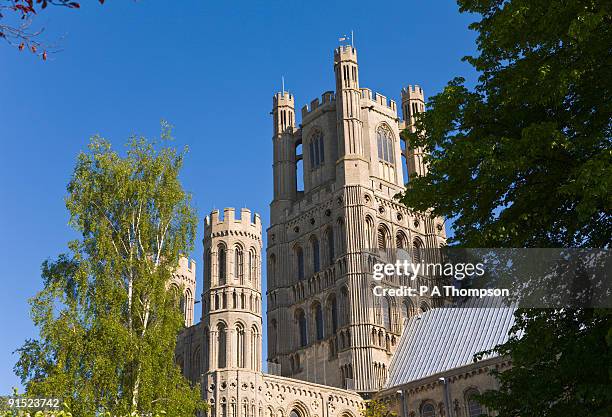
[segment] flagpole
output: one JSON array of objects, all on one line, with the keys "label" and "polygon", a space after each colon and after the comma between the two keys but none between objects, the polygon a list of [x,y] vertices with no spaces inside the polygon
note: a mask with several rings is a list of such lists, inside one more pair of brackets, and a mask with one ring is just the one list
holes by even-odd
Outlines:
[{"label": "flagpole", "polygon": [[351,32],[351,46],[354,47],[354,33],[352,29]]}]

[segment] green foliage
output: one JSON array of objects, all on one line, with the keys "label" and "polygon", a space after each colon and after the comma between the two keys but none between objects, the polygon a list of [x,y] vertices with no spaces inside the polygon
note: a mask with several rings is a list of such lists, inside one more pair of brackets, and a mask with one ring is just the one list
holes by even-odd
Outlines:
[{"label": "green foliage", "polygon": [[30,300],[32,318],[40,333],[39,339],[29,340],[18,350],[20,357],[14,369],[25,384],[27,395],[63,398],[74,416],[91,416],[103,410],[117,415],[164,412],[174,416],[193,415],[200,404],[198,387],[191,387],[173,362],[176,337],[183,325],[175,294],[166,289],[180,255],[192,249],[197,221],[194,211],[190,206],[190,197],[183,189],[178,177],[185,154],[163,144],[170,139],[170,129],[164,123],[161,142],[150,142],[141,137],[131,137],[124,158],[112,149],[110,143],[99,137],[92,138],[88,152],[80,154],[68,188],[66,205],[70,213],[70,223],[82,238],[69,243],[69,252],[52,261],[46,260],[42,265],[43,290]]},{"label": "green foliage", "polygon": [[[612,2],[600,0],[555,1],[547,0],[458,0],[460,10],[480,18],[469,27],[477,31],[478,56],[464,58],[481,74],[475,89],[469,89],[461,78],[452,79],[443,91],[429,99],[429,110],[417,117],[416,132],[403,132],[413,147],[423,147],[428,153],[429,174],[411,179],[401,200],[410,208],[453,219],[455,235],[450,242],[465,247],[609,247],[612,240],[612,150],[611,146],[612,84]],[[494,351],[511,358],[514,367],[499,375],[500,391],[485,394],[482,399],[489,409],[497,411],[500,417],[559,416],[612,416],[611,364],[612,318],[609,310],[577,309],[553,310],[518,310],[514,337]]]},{"label": "green foliage", "polygon": [[396,413],[390,411],[388,405],[383,401],[374,399],[376,400],[371,400],[367,401],[365,407],[361,413],[363,417],[396,417]]},{"label": "green foliage", "polygon": [[[496,354],[511,356],[513,368],[504,372],[494,372],[500,383],[500,391],[489,391],[480,396],[480,401],[490,409],[498,411],[500,417],[512,416],[529,417],[554,417],[575,416],[606,417],[612,415],[612,391],[611,387],[612,363],[612,311],[587,309],[573,310],[518,310],[513,331],[517,332],[508,342],[494,350]],[[524,336],[517,338],[517,333]]]},{"label": "green foliage", "polygon": [[478,56],[465,58],[481,74],[475,90],[468,89],[461,78],[453,79],[442,92],[429,99],[429,110],[418,118],[415,133],[404,132],[413,146],[424,146],[429,154],[429,175],[410,179],[409,188],[401,199],[408,207],[423,211],[431,209],[435,215],[454,219],[454,242],[469,247],[602,247],[610,244],[612,237],[612,152],[611,148],[612,80],[610,69],[612,65],[612,2],[600,0],[582,0],[567,2],[544,0],[459,0],[460,11],[480,14],[482,19],[470,26],[478,32]]}]

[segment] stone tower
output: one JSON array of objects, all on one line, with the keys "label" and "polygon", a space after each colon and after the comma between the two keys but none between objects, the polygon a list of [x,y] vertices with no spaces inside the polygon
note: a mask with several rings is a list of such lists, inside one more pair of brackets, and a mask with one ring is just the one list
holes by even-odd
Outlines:
[{"label": "stone tower", "polygon": [[[256,214],[252,217],[250,209],[242,208],[238,219],[233,208],[225,208],[222,219],[218,210],[213,211],[205,220],[204,239],[204,278],[202,338],[203,352],[202,362],[203,386],[203,397],[212,401],[213,406],[219,407],[219,416],[238,415],[235,407],[240,407],[240,415],[249,415],[251,410],[251,402],[255,400],[255,392],[244,387],[256,387],[261,376],[261,345],[262,325],[261,302],[261,250],[262,246],[260,217]],[[214,405],[214,398],[228,398],[227,403]],[[248,406],[246,414],[243,408]]]},{"label": "stone tower", "polygon": [[[409,85],[407,88],[403,88],[401,93],[402,105],[402,114],[408,128],[413,132],[415,131],[415,116],[419,113],[424,112],[425,108],[425,104],[423,90],[417,85],[413,86]],[[408,172],[409,176],[418,175],[426,175],[427,168],[423,161],[423,150],[420,146],[415,148],[405,147],[404,156],[408,162]]]},{"label": "stone tower", "polygon": [[190,260],[185,257],[179,257],[179,265],[177,269],[174,273],[171,282],[171,287],[174,291],[181,292],[180,301],[180,307],[185,319],[185,328],[194,324],[194,311],[196,284],[196,264],[194,260]]},{"label": "stone tower", "polygon": [[[393,197],[405,189],[403,178],[404,166],[400,130],[411,124],[399,119],[395,102],[360,86],[357,52],[353,46],[341,46],[334,51],[335,92],[328,91],[301,109],[301,125],[295,122],[294,97],[288,92],[277,93],[273,99],[274,198],[271,204],[271,219],[267,242],[268,324],[268,361],[276,364],[270,367],[283,375],[317,383],[368,393],[378,390],[385,381],[388,366],[407,317],[437,305],[438,300],[426,299],[399,300],[374,297],[371,288],[371,276],[362,262],[367,248],[403,248],[420,253],[424,247],[438,247],[446,241],[443,220],[408,210]],[[297,172],[303,171],[303,190],[297,190]],[[415,162],[408,158],[408,172],[424,172],[410,165]]]}]

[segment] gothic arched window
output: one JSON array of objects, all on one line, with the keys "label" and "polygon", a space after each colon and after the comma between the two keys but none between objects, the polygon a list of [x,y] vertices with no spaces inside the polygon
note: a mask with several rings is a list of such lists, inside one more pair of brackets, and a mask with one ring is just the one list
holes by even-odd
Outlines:
[{"label": "gothic arched window", "polygon": [[226,331],[227,329],[224,323],[219,323],[217,327],[217,368],[224,368],[227,366],[226,355],[227,335]]},{"label": "gothic arched window", "polygon": [[390,164],[394,164],[394,152],[392,135],[390,130],[386,127],[380,127],[377,131],[377,135],[378,155],[379,159],[384,161]]},{"label": "gothic arched window", "polygon": [[387,249],[388,247],[388,236],[389,234],[387,228],[383,225],[381,225],[378,230],[377,238],[378,248],[381,249]]},{"label": "gothic arched window", "polygon": [[423,404],[421,408],[421,417],[435,417],[435,410],[434,405],[428,402],[428,403]]},{"label": "gothic arched window", "polygon": [[295,248],[296,262],[298,279],[300,280],[304,279],[305,276],[304,271],[304,256],[302,248],[298,246],[298,247]]},{"label": "gothic arched window", "polygon": [[192,293],[190,289],[186,289],[185,294],[183,298],[185,304],[183,308],[184,315],[186,326],[191,326],[192,322],[193,312],[194,299]]},{"label": "gothic arched window", "polygon": [[317,302],[313,307],[313,312],[315,323],[316,336],[316,340],[321,340],[325,337],[324,336],[323,311],[321,305]]},{"label": "gothic arched window", "polygon": [[237,245],[234,250],[234,256],[235,260],[234,261],[234,278],[239,280],[240,284],[244,284],[244,255],[243,250],[241,246]]},{"label": "gothic arched window", "polygon": [[406,247],[407,241],[406,237],[404,233],[400,231],[400,232],[397,233],[396,238],[396,247],[399,249],[405,249]]},{"label": "gothic arched window", "polygon": [[327,260],[330,265],[333,263],[335,255],[334,250],[334,239],[333,230],[330,226],[330,228],[328,228],[326,232],[327,248],[327,254],[328,258]]},{"label": "gothic arched window", "polygon": [[199,378],[202,371],[201,366],[201,358],[202,354],[199,346],[197,346],[194,352],[193,357],[193,364],[194,364],[192,372],[193,372],[192,379],[193,383],[199,382]]},{"label": "gothic arched window", "polygon": [[338,313],[336,297],[332,295],[329,299],[328,303],[331,322],[331,328],[332,334],[335,334],[337,330],[338,326]]},{"label": "gothic arched window", "polygon": [[371,249],[373,246],[373,241],[374,223],[371,217],[370,216],[366,216],[365,227],[365,237],[366,249]]},{"label": "gothic arched window", "polygon": [[204,350],[203,357],[204,360],[203,365],[203,371],[207,372],[209,369],[210,363],[209,365],[210,339],[210,333],[208,328],[204,328],[204,347],[203,352]]},{"label": "gothic arched window", "polygon": [[307,331],[307,326],[306,317],[304,311],[300,309],[296,313],[296,319],[298,324],[300,340],[299,339],[300,345],[300,347],[304,347],[308,344]]},{"label": "gothic arched window", "polygon": [[320,269],[320,247],[318,239],[314,236],[311,240],[311,246],[313,257],[313,271],[317,273]]},{"label": "gothic arched window", "polygon": [[381,301],[380,306],[381,304],[382,322],[383,326],[388,330],[392,329],[391,328],[391,312],[389,303],[386,297],[381,297]]},{"label": "gothic arched window", "polygon": [[466,391],[465,396],[467,415],[467,417],[479,417],[483,412],[482,405],[476,400],[476,396],[479,395],[479,391],[473,388]]},{"label": "gothic arched window", "polygon": [[255,370],[259,370],[259,332],[256,326],[252,326],[251,331],[251,343],[250,347],[251,357],[251,369]]},{"label": "gothic arched window", "polygon": [[249,275],[249,280],[252,282],[253,286],[257,287],[258,285],[258,261],[256,252],[254,248],[250,248],[249,251],[249,266],[250,270]]},{"label": "gothic arched window", "polygon": [[424,246],[422,240],[419,238],[415,238],[413,242],[413,262],[414,264],[418,264],[424,261]]},{"label": "gothic arched window", "polygon": [[224,285],[226,282],[226,250],[224,245],[219,245],[217,251],[218,276],[219,285]]},{"label": "gothic arched window", "polygon": [[210,285],[211,276],[212,260],[210,248],[206,250],[205,261],[205,275],[206,279],[205,281],[205,285]]},{"label": "gothic arched window", "polygon": [[236,334],[236,347],[235,345],[236,353],[236,366],[240,368],[244,368],[245,352],[245,334],[244,327],[241,323],[237,323],[235,328]]},{"label": "gothic arched window", "polygon": [[268,281],[270,284],[270,286],[275,286],[276,284],[276,256],[273,254],[271,254],[269,260],[269,265],[268,277]]},{"label": "gothic arched window", "polygon": [[274,319],[271,320],[270,337],[270,343],[269,341],[270,351],[273,356],[276,353],[277,349],[277,342],[278,338],[277,333],[278,329],[277,328],[277,321]]},{"label": "gothic arched window", "polygon": [[309,144],[310,164],[312,169],[317,168],[323,164],[325,159],[324,152],[324,145],[323,134],[319,131],[318,131],[312,135]]},{"label": "gothic arched window", "polygon": [[348,291],[348,289],[345,285],[341,290],[340,297],[341,295],[341,315],[340,317],[341,321],[341,325],[345,325],[349,323],[350,311],[350,301]]}]

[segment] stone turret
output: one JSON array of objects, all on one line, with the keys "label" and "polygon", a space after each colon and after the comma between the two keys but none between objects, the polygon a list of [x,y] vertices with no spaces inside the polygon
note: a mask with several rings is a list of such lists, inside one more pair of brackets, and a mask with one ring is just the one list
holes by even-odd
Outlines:
[{"label": "stone turret", "polygon": [[363,141],[363,123],[361,119],[361,94],[359,84],[359,70],[357,60],[357,50],[352,46],[341,46],[334,50],[334,68],[336,84],[336,110],[339,153],[339,159],[343,162],[337,165],[337,177],[346,184],[358,184],[367,180],[369,169],[369,165],[366,159]]},{"label": "stone turret", "polygon": [[188,327],[194,324],[194,311],[196,284],[196,264],[194,260],[190,260],[185,257],[180,257],[178,268],[174,273],[172,278],[171,285],[177,291],[181,291],[180,302],[180,306],[184,316],[185,322],[185,326]]},{"label": "stone turret", "polygon": [[[406,127],[410,129],[411,133],[415,131],[415,119],[417,114],[425,111],[425,103],[423,89],[417,85],[410,85],[406,88],[403,88],[401,92],[402,106],[403,117],[406,123]],[[423,160],[424,151],[421,147],[413,148],[406,144],[404,152],[409,176],[420,175],[418,176],[426,175],[427,171],[427,167]]]},{"label": "stone turret", "polygon": [[218,209],[205,218],[204,241],[204,263],[205,267],[203,303],[203,317],[207,354],[204,360],[204,373],[232,369],[242,369],[261,372],[261,342],[262,326],[261,303],[261,251],[262,243],[261,234],[262,228],[259,214],[252,216],[250,209],[242,208],[238,218],[234,208],[225,208],[221,219]]},{"label": "stone turret", "polygon": [[297,174],[296,169],[297,163],[296,148],[298,145],[294,134],[295,130],[295,107],[294,98],[290,93],[283,91],[275,94],[273,98],[273,161],[274,199],[271,206],[271,210],[276,213],[280,213],[288,207],[295,201],[297,192]]}]

